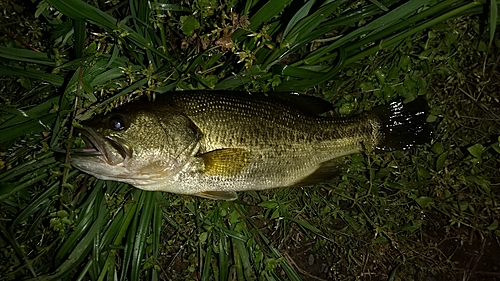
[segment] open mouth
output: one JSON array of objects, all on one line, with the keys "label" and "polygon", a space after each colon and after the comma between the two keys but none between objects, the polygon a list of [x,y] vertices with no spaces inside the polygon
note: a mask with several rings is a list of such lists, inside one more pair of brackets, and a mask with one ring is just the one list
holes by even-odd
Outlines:
[{"label": "open mouth", "polygon": [[82,152],[86,154],[98,155],[102,155],[97,147],[86,135],[82,134],[81,137],[83,140],[86,146],[79,151]]},{"label": "open mouth", "polygon": [[132,153],[130,148],[125,145],[123,141],[119,138],[114,136],[102,136],[98,134],[91,129],[86,128],[83,130],[79,130],[82,138],[85,143],[85,147],[79,150],[81,156],[85,156],[96,157],[101,160],[111,165],[116,165],[121,163],[130,158]]}]

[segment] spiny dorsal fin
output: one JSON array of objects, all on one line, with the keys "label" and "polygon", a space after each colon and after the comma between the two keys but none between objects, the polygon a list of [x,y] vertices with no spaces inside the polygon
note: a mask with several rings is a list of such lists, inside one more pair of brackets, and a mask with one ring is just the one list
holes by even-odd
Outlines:
[{"label": "spiny dorsal fin", "polygon": [[321,163],[317,169],[314,172],[291,185],[296,187],[313,185],[318,184],[325,181],[330,180],[338,176],[342,173],[343,164],[338,161],[330,161]]},{"label": "spiny dorsal fin", "polygon": [[204,198],[215,200],[225,200],[229,201],[236,200],[237,196],[236,192],[230,191],[206,191],[204,192],[197,193],[194,195]]},{"label": "spiny dorsal fin", "polygon": [[221,149],[208,152],[199,156],[199,157],[203,159],[205,166],[204,171],[206,174],[219,176],[226,177],[231,177],[236,175],[240,173],[247,165],[249,160],[250,154],[247,149],[237,148],[228,148],[226,149]]}]

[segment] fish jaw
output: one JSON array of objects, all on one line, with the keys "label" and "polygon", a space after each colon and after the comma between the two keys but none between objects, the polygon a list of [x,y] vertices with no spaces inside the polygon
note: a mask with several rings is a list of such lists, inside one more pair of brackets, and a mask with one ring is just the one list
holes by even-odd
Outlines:
[{"label": "fish jaw", "polygon": [[86,128],[78,131],[80,132],[86,146],[77,153],[73,154],[70,159],[70,164],[80,170],[103,180],[114,180],[123,181],[130,173],[129,169],[126,168],[126,164],[130,158],[132,153],[125,145],[120,144],[117,138],[109,137],[103,137],[90,128]]},{"label": "fish jaw", "polygon": [[169,183],[176,173],[176,172],[168,169],[169,166],[174,166],[174,163],[164,168],[158,167],[152,171],[144,171],[151,167],[143,167],[138,170],[128,167],[123,163],[112,165],[105,161],[103,157],[87,157],[80,157],[72,157],[70,162],[72,166],[99,179],[123,182],[134,186],[140,189],[149,191],[169,189]]},{"label": "fish jaw", "polygon": [[115,136],[102,136],[90,128],[84,128],[83,130],[79,130],[84,141],[86,146],[81,152],[87,154],[93,158],[99,159],[99,161],[107,163],[114,166],[128,161],[132,155],[132,149],[127,145],[125,141]]},{"label": "fish jaw", "polygon": [[104,161],[102,155],[94,157],[72,157],[70,161],[71,165],[78,169],[99,179],[104,180],[108,180],[119,181],[131,183],[127,181],[127,175],[131,172],[122,165],[115,165],[113,166]]}]

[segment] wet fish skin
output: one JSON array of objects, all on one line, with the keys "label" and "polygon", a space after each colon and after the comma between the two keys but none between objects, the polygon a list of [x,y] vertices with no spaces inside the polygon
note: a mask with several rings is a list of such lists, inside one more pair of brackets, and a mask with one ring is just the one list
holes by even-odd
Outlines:
[{"label": "wet fish skin", "polygon": [[100,157],[73,157],[71,163],[76,167],[98,178],[126,182],[144,190],[156,190],[184,194],[191,194],[209,198],[231,200],[236,198],[236,191],[256,190],[316,183],[331,177],[333,170],[330,160],[370,148],[384,150],[404,149],[427,140],[428,130],[425,123],[425,102],[420,101],[412,107],[406,106],[399,102],[354,117],[338,118],[318,116],[313,110],[301,108],[306,104],[326,105],[324,100],[301,96],[252,94],[237,92],[193,91],[169,93],[152,102],[137,102],[117,108],[109,114],[97,117],[83,124],[84,128],[82,132],[91,152],[100,152]]}]

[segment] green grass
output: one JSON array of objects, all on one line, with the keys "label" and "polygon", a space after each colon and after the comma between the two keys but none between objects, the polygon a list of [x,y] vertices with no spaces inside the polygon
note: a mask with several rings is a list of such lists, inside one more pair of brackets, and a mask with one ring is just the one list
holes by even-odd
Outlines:
[{"label": "green grass", "polygon": [[[0,31],[11,35],[0,38],[0,69],[2,90],[0,94],[0,261],[0,280],[28,279],[35,280],[423,280],[427,276],[446,280],[498,276],[499,222],[500,146],[499,72],[496,67],[500,42],[495,36],[498,17],[497,1],[302,1],[263,0],[257,1],[112,1],[46,0],[24,7],[11,3],[0,4],[11,17],[2,19]],[[238,202],[223,202],[156,192],[145,192],[121,183],[97,180],[53,159],[53,151],[63,151],[75,142],[71,125],[143,95],[153,96],[186,89],[269,91],[293,91],[321,96],[335,103],[338,115],[356,114],[398,97],[410,100],[421,94],[429,100],[431,122],[434,129],[433,142],[406,152],[356,154],[345,158],[347,172],[335,180],[313,187],[240,193]]]}]

